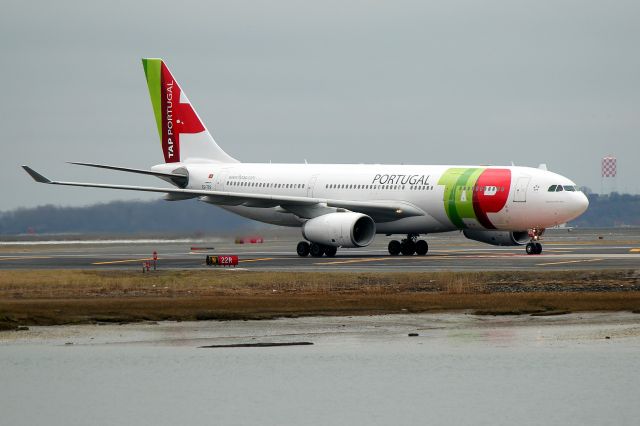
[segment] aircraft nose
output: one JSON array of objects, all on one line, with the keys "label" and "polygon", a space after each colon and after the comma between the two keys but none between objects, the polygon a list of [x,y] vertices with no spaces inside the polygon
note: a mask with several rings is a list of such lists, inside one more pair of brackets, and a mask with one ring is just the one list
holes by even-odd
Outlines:
[{"label": "aircraft nose", "polygon": [[584,193],[580,192],[577,195],[576,199],[574,202],[575,212],[578,216],[582,214],[587,210],[589,205],[589,201],[587,197]]}]

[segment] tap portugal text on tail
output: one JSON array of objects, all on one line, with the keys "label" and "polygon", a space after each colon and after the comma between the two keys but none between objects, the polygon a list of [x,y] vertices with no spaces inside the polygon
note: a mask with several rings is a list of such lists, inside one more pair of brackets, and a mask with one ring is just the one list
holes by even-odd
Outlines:
[{"label": "tap portugal text on tail", "polygon": [[243,163],[223,151],[213,138],[162,59],[142,59],[156,125],[165,162],[154,166],[150,170],[91,163],[71,163],[79,165],[154,176],[171,185],[162,187],[55,181],[45,177],[27,166],[22,167],[38,182],[48,184],[164,193],[165,200],[176,201],[194,198],[251,219],[276,225],[300,227],[304,238],[295,248],[300,256],[334,256],[339,249],[369,246],[377,234],[402,234],[401,240],[390,240],[388,248],[391,255],[426,255],[429,245],[420,235],[458,230],[471,239],[494,245],[526,245],[527,254],[541,254],[542,247],[539,241],[545,229],[565,223],[581,215],[589,207],[587,198],[570,179],[542,168],[444,165],[293,164]]}]

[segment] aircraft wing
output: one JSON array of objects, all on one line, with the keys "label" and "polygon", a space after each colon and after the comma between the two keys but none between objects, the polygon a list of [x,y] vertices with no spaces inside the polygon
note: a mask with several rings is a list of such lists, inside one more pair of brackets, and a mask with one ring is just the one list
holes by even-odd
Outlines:
[{"label": "aircraft wing", "polygon": [[188,176],[185,174],[173,173],[169,173],[130,168],[101,164],[78,162],[69,162],[69,164],[105,169],[112,170],[121,171],[152,176],[160,178],[174,183],[180,187],[186,186],[188,182]]},{"label": "aircraft wing", "polygon": [[140,186],[58,181],[49,179],[27,166],[22,165],[23,169],[37,182],[56,185],[113,189],[148,192],[165,193],[167,200],[177,200],[197,197],[206,202],[218,205],[241,206],[266,208],[279,207],[303,218],[312,218],[341,209],[363,213],[369,215],[375,222],[383,222],[408,217],[425,215],[424,211],[410,203],[395,200],[385,201],[359,201],[279,195],[272,195],[252,193],[242,193],[222,191],[152,187]]}]

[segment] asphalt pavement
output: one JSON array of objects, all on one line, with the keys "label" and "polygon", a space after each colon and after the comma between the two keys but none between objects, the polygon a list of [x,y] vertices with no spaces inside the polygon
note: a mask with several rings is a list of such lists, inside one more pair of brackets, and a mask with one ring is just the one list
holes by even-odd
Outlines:
[{"label": "asphalt pavement", "polygon": [[153,260],[153,251],[157,253],[157,269],[209,269],[222,267],[208,267],[205,262],[206,255],[238,255],[239,266],[227,270],[282,271],[461,271],[512,270],[632,269],[640,268],[640,229],[579,230],[549,230],[543,242],[544,250],[541,255],[527,255],[523,247],[496,247],[467,240],[459,232],[426,236],[430,249],[426,256],[390,256],[386,249],[390,237],[378,236],[371,246],[361,249],[340,249],[334,258],[301,258],[295,254],[295,247],[299,239],[292,237],[266,237],[263,243],[236,244],[233,238],[216,237],[192,239],[175,239],[151,238],[143,239],[103,238],[99,240],[87,238],[61,240],[53,238],[31,239],[27,241],[0,241],[0,269],[87,269],[98,270],[121,269],[127,270],[142,269],[142,263]]}]

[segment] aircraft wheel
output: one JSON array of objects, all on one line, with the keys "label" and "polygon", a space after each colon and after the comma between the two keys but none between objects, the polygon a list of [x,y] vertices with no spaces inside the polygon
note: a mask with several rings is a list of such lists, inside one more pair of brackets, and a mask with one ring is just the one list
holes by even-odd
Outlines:
[{"label": "aircraft wheel", "polygon": [[402,254],[406,256],[410,256],[414,254],[416,251],[416,244],[411,240],[404,240],[401,244],[401,250]]},{"label": "aircraft wheel", "polygon": [[532,242],[526,244],[526,252],[528,255],[532,255],[535,254],[535,247],[534,243],[530,243]]},{"label": "aircraft wheel", "polygon": [[401,244],[398,240],[393,240],[389,242],[388,247],[389,254],[393,256],[400,254],[401,248]]},{"label": "aircraft wheel", "polygon": [[535,249],[535,253],[536,255],[540,255],[542,252],[543,251],[542,244],[538,243],[534,243]]},{"label": "aircraft wheel", "polygon": [[308,256],[310,251],[310,247],[309,243],[305,241],[300,241],[302,242],[299,242],[296,249],[297,253],[300,257],[304,257]]},{"label": "aircraft wheel", "polygon": [[418,240],[415,244],[415,249],[417,254],[421,256],[426,255],[429,249],[427,241],[423,240]]},{"label": "aircraft wheel", "polygon": [[311,243],[310,248],[310,253],[312,257],[322,257],[324,253],[324,248],[322,245],[315,243]]},{"label": "aircraft wheel", "polygon": [[327,257],[335,257],[335,256],[337,252],[337,247],[331,246],[326,246],[324,252]]}]

